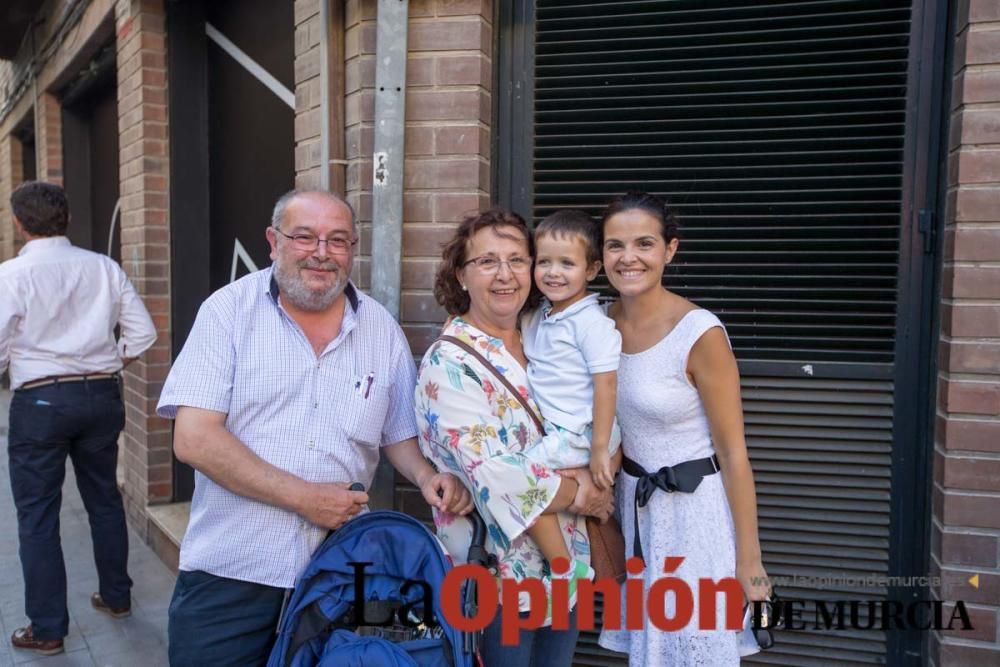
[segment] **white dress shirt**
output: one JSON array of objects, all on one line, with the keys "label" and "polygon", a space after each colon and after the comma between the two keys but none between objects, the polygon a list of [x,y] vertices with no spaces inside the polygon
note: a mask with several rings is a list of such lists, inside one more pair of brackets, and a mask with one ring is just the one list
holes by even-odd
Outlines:
[{"label": "white dress shirt", "polygon": [[[26,243],[16,257],[0,264],[0,374],[9,367],[12,390],[30,381],[56,376],[119,372],[123,366],[123,359],[138,357],[156,341],[155,327],[141,299],[119,265],[109,257],[73,246],[65,236],[34,239]],[[121,326],[121,335],[116,343],[114,332],[116,324]]]},{"label": "white dress shirt", "polygon": [[[183,405],[227,414],[225,427],[261,459],[310,482],[359,482],[370,488],[382,448],[417,436],[414,406],[415,366],[405,336],[392,315],[376,301],[361,294],[350,282],[345,290],[347,300],[340,332],[318,357],[301,328],[282,307],[271,267],[244,277],[216,291],[204,303],[163,387],[156,414],[172,420]],[[196,470],[189,524],[181,546],[179,569],[285,588],[291,587],[328,531],[311,524],[292,512],[233,493]]]}]

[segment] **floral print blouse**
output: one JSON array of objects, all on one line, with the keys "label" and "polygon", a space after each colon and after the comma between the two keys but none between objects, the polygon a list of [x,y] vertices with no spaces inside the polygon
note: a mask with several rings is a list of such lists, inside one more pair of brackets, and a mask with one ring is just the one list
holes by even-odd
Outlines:
[{"label": "floral print blouse", "polygon": [[[469,353],[452,343],[437,341],[425,353],[418,373],[415,400],[421,451],[443,472],[452,472],[470,489],[479,513],[489,527],[486,548],[498,558],[501,578],[538,578],[548,574],[548,563],[525,531],[541,514],[556,495],[561,479],[553,470],[527,460],[522,452],[542,436],[519,401],[510,395],[494,374]],[[498,338],[491,337],[460,318],[455,318],[442,333],[464,340],[486,358],[538,410],[528,395],[526,372]],[[457,563],[464,563],[471,538],[471,525],[465,518],[433,510],[438,536]],[[588,562],[590,551],[584,517],[562,512],[557,515],[572,557]],[[521,611],[526,610],[527,596],[522,596]]]}]

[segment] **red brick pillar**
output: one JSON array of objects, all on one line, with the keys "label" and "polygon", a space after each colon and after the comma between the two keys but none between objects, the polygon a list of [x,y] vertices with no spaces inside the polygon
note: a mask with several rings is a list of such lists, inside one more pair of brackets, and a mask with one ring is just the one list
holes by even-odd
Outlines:
[{"label": "red brick pillar", "polygon": [[21,142],[12,133],[0,139],[0,262],[15,256],[20,245],[18,235],[14,226],[9,200],[12,192],[17,186],[23,182],[23,158]]},{"label": "red brick pillar", "polygon": [[1000,418],[1000,105],[1000,32],[995,29],[1000,18],[1000,5],[992,0],[958,2],[954,62],[942,292],[937,434],[935,448],[932,547],[932,569],[941,573],[942,586],[933,593],[945,601],[964,600],[975,629],[971,631],[942,631],[931,638],[931,658],[940,666],[1000,664],[1000,643],[997,632],[1000,607]]},{"label": "red brick pillar", "polygon": [[153,348],[127,369],[125,386],[126,422],[123,457],[126,473],[124,489],[129,520],[142,536],[146,537],[146,505],[169,501],[172,495],[171,423],[156,416],[155,407],[170,364],[170,248],[168,202],[168,159],[165,0],[118,0],[116,11],[120,152],[120,175],[122,264],[149,309],[158,332],[158,339]]},{"label": "red brick pillar", "polygon": [[[294,130],[295,150],[296,187],[304,189],[319,188],[321,181],[320,171],[321,155],[321,93],[320,67],[321,47],[320,2],[330,2],[330,0],[295,0],[295,37],[294,41],[295,57],[295,87],[296,113]],[[341,3],[332,2],[333,10]]]},{"label": "red brick pillar", "polygon": [[492,3],[488,0],[429,0],[410,3],[409,52],[407,79],[404,218],[401,320],[415,354],[421,355],[439,333],[446,314],[435,302],[432,291],[434,274],[440,259],[441,245],[450,238],[459,219],[489,206],[490,184],[490,141],[492,66]]},{"label": "red brick pillar", "polygon": [[[492,6],[489,0],[412,0],[409,6],[409,18],[405,145],[401,321],[415,355],[420,355],[438,334],[445,315],[434,302],[432,291],[434,270],[440,258],[441,244],[448,239],[462,216],[489,206],[490,180],[490,139],[492,64]],[[367,287],[369,274],[375,63],[377,4],[374,0],[347,0],[345,20],[347,185],[348,198],[358,211],[362,227],[362,245],[358,273],[362,285]]]},{"label": "red brick pillar", "polygon": [[36,148],[38,160],[37,180],[63,185],[63,155],[61,106],[55,96],[50,93],[41,93],[38,99],[36,123]]},{"label": "red brick pillar", "polygon": [[[356,211],[361,235],[361,241],[355,264],[353,279],[363,289],[370,287],[372,161],[373,143],[376,24],[377,0],[345,0],[345,133],[347,166],[345,195]],[[414,3],[410,2],[411,13]]]},{"label": "red brick pillar", "polygon": [[[439,333],[445,315],[432,298],[433,275],[440,258],[441,247],[464,214],[477,212],[489,205],[490,181],[490,139],[492,64],[492,3],[488,0],[410,0],[409,13],[403,212],[403,258],[400,320],[414,354],[420,356]],[[358,213],[362,242],[353,277],[364,290],[370,285],[371,209],[377,0],[347,0],[345,8],[345,89],[346,195]],[[418,498],[410,504],[410,491],[402,490],[395,506],[403,511],[426,515],[426,505]]]}]

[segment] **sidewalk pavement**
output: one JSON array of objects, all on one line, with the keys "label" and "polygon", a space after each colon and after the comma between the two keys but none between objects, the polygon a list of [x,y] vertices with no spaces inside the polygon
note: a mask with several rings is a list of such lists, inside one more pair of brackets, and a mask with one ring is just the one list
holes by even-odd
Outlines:
[{"label": "sidewalk pavement", "polygon": [[0,543],[0,666],[18,665],[102,667],[167,666],[167,613],[175,577],[148,547],[130,530],[129,573],[133,580],[131,617],[121,619],[113,619],[91,608],[89,600],[92,593],[99,590],[87,515],[76,487],[72,466],[68,463],[60,518],[62,546],[66,563],[70,620],[69,634],[65,639],[65,653],[49,657],[10,647],[9,639],[14,630],[27,624],[24,614],[23,583],[18,552],[16,514],[11,493],[6,448],[10,392],[0,390],[0,478],[0,534],[7,536]]}]

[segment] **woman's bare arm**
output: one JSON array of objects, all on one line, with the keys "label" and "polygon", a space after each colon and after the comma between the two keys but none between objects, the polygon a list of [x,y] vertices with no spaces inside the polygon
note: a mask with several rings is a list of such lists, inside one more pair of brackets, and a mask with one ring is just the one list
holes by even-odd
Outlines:
[{"label": "woman's bare arm", "polygon": [[762,562],[758,532],[757,507],[753,476],[746,448],[738,367],[723,330],[717,327],[706,332],[693,347],[689,357],[687,371],[699,393],[708,419],[735,527],[737,564],[736,574],[749,600],[766,599],[769,590]]}]

